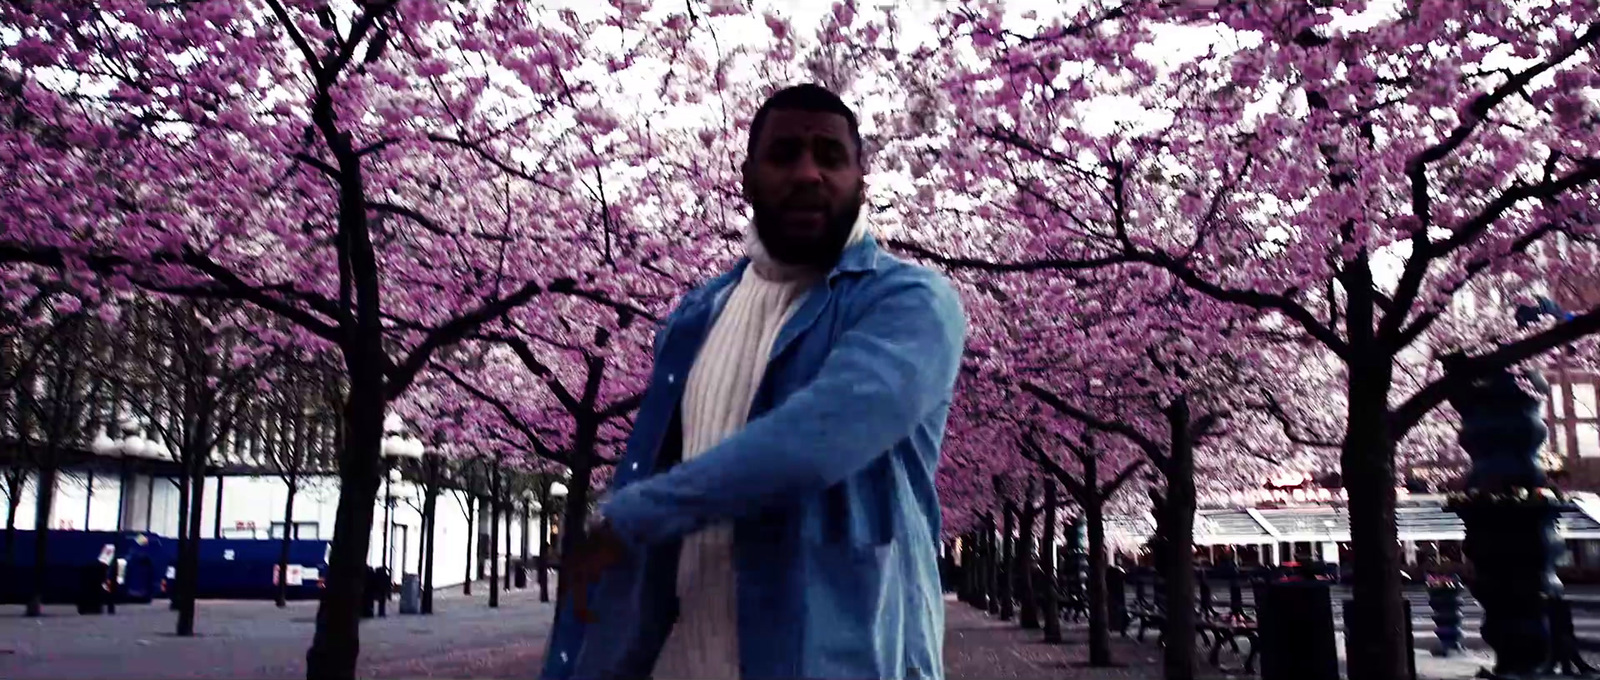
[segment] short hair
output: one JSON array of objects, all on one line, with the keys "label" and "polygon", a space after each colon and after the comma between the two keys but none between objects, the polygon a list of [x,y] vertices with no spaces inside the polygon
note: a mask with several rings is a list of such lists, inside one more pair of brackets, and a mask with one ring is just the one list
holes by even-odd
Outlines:
[{"label": "short hair", "polygon": [[747,145],[747,157],[755,156],[756,146],[769,115],[773,110],[784,110],[834,114],[842,116],[848,123],[852,140],[856,146],[856,160],[860,165],[864,153],[858,119],[853,110],[835,94],[823,86],[812,83],[805,83],[784,88],[769,96],[756,113],[751,123]]}]

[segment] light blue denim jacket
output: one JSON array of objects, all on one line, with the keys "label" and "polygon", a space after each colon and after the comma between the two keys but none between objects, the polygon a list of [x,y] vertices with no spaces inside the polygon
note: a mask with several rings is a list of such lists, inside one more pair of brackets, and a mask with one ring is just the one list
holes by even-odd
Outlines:
[{"label": "light blue denim jacket", "polygon": [[748,261],[685,296],[657,334],[653,375],[602,513],[632,546],[630,557],[593,586],[590,606],[599,621],[585,627],[562,601],[542,672],[545,680],[647,678],[676,616],[676,567],[680,538],[714,523],[733,521],[742,680],[942,678],[943,602],[936,558],[941,521],[934,476],[967,327],[957,293],[939,273],[889,256],[870,236],[848,248],[833,271],[810,290],[780,332],[745,428],[692,460],[672,465],[682,447],[678,408],[688,373],[715,317]]}]

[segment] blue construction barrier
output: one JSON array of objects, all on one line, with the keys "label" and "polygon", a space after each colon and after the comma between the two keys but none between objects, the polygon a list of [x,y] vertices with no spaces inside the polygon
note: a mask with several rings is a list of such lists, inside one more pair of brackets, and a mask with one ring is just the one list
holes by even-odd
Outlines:
[{"label": "blue construction barrier", "polygon": [[[160,595],[160,578],[166,570],[168,549],[175,550],[175,542],[147,532],[49,530],[47,534],[47,568],[42,601],[53,604],[78,602],[83,588],[83,569],[92,564],[105,564],[107,581],[115,579],[114,600],[123,603],[144,603]],[[13,604],[25,603],[32,594],[35,559],[35,531],[17,530],[14,534],[14,545],[8,545],[0,532],[0,603]],[[9,564],[4,559],[6,554],[12,555]]]},{"label": "blue construction barrier", "polygon": [[[277,597],[279,577],[278,571],[282,539],[200,539],[196,599],[273,599]],[[293,600],[321,598],[327,567],[329,540],[290,540],[287,598]],[[170,597],[175,586],[177,555],[177,541],[168,539],[164,573],[160,585],[160,597]]]}]

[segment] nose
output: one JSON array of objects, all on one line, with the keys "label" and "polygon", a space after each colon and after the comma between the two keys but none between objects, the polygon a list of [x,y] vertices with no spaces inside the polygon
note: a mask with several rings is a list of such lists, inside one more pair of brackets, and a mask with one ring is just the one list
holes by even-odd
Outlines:
[{"label": "nose", "polygon": [[810,152],[801,153],[793,169],[793,179],[798,183],[815,184],[822,182],[822,172],[820,166]]}]

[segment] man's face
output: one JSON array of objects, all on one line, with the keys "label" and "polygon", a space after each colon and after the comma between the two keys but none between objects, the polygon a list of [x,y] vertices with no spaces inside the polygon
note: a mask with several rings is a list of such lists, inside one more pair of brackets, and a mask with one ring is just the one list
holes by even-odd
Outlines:
[{"label": "man's face", "polygon": [[863,173],[847,119],[839,114],[776,109],[769,112],[752,155],[743,166],[744,195],[754,209],[757,234],[773,259],[789,264],[830,267],[838,258],[848,240],[863,201]]}]

